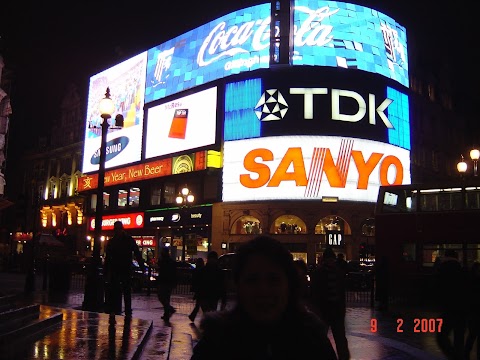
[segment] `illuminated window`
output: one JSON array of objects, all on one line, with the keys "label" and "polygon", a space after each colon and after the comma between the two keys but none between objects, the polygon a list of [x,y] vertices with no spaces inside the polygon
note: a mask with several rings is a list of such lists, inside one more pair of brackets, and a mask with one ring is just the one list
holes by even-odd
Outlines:
[{"label": "illuminated window", "polygon": [[161,189],[161,185],[156,185],[151,188],[150,203],[150,205],[160,205],[161,203],[161,193],[162,193]]},{"label": "illuminated window", "polygon": [[239,218],[233,225],[231,229],[231,234],[258,234],[262,233],[261,223],[259,219],[253,216],[246,215]]},{"label": "illuminated window", "polygon": [[128,197],[128,191],[123,189],[120,189],[118,192],[118,198],[117,205],[119,208],[128,206],[127,205]]},{"label": "illuminated window", "polygon": [[278,234],[306,234],[307,230],[305,222],[297,216],[293,215],[282,215],[277,218],[272,225],[271,230],[270,228],[271,233]]},{"label": "illuminated window", "polygon": [[174,183],[166,183],[164,187],[164,193],[163,195],[165,204],[175,204],[176,202],[175,200],[177,195]]},{"label": "illuminated window", "polygon": [[130,207],[139,207],[140,189],[136,187],[132,187],[134,188],[130,188],[129,197],[128,202]]},{"label": "illuminated window", "polygon": [[351,235],[351,229],[349,224],[342,218],[338,216],[334,215],[330,215],[323,218],[316,224],[315,229],[315,234],[326,234],[327,230],[336,231],[340,231],[346,235]]}]

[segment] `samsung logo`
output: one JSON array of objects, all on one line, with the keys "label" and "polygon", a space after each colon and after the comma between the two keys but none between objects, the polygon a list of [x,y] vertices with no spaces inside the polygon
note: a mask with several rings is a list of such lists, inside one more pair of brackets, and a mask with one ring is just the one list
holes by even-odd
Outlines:
[{"label": "samsung logo", "polygon": [[[120,154],[127,146],[129,142],[129,138],[125,136],[122,136],[111,140],[106,143],[106,157],[105,161],[108,161]],[[90,161],[92,165],[98,165],[100,161],[100,147],[93,155]]]}]

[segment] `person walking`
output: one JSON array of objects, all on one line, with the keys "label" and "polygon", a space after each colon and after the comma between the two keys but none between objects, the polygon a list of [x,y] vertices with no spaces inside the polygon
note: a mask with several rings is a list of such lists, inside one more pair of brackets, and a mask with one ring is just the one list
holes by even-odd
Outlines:
[{"label": "person walking", "polygon": [[217,310],[219,301],[221,301],[221,309],[224,309],[226,305],[226,283],[224,274],[218,263],[218,253],[215,251],[210,251],[207,255],[207,261],[205,266],[198,272],[198,286],[196,295],[200,305],[201,309],[204,314],[208,312]]},{"label": "person walking", "polygon": [[[443,324],[442,331],[436,333],[437,344],[448,359],[463,359],[464,353],[464,338],[466,329],[467,313],[467,308],[464,303],[466,294],[466,274],[458,260],[458,254],[455,250],[447,249],[444,257],[438,265],[436,273],[439,305],[440,309],[440,318],[443,318]],[[453,344],[450,336],[453,332]]]},{"label": "person walking", "polygon": [[278,241],[266,236],[259,236],[242,245],[238,250],[232,271],[233,279],[236,286],[236,301],[233,309],[205,314],[200,324],[201,333],[200,338],[193,350],[192,360],[207,360],[227,359],[231,360],[250,359],[306,359],[335,360],[336,356],[326,332],[325,324],[314,314],[306,310],[300,299],[300,281],[291,253]]},{"label": "person walking", "polygon": [[164,311],[162,318],[167,322],[168,322],[172,314],[176,312],[175,308],[171,304],[171,294],[177,283],[177,270],[175,261],[171,258],[169,248],[167,247],[162,247],[160,251],[158,265],[157,290],[158,298],[163,307]]},{"label": "person walking", "polygon": [[197,296],[199,285],[199,274],[202,268],[204,267],[205,263],[203,259],[204,258],[198,257],[195,262],[196,266],[192,273],[192,290],[194,294],[195,305],[192,311],[188,316],[192,323],[193,322],[194,322],[197,315],[199,311],[201,306]]},{"label": "person walking", "polygon": [[327,247],[324,252],[321,263],[317,267],[312,273],[311,288],[312,304],[314,307],[315,311],[331,330],[333,336],[338,357],[341,360],[346,360],[350,359],[350,353],[346,336],[345,324],[346,306],[346,272],[338,266],[335,254],[331,247]]},{"label": "person walking", "polygon": [[132,316],[132,301],[131,296],[132,280],[132,261],[134,255],[143,273],[145,270],[145,264],[138,246],[133,238],[125,232],[123,225],[121,221],[114,222],[114,235],[107,243],[105,254],[105,266],[106,292],[105,290],[107,310],[111,315],[120,315],[122,312],[122,293],[123,297],[126,316]]},{"label": "person walking", "polygon": [[468,286],[469,292],[467,298],[469,302],[468,319],[467,325],[468,329],[468,334],[465,343],[465,359],[470,359],[470,355],[476,340],[477,359],[480,359],[480,306],[479,308],[480,300],[480,263],[476,260],[471,267],[470,274],[468,281]]}]

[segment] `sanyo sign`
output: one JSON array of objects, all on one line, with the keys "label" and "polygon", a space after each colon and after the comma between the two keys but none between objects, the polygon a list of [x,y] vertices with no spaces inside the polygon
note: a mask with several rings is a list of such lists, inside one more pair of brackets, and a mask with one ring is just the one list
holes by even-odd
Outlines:
[{"label": "sanyo sign", "polygon": [[410,152],[403,148],[381,142],[356,138],[329,136],[276,136],[270,137],[224,142],[223,201],[268,200],[282,200],[286,199],[307,200],[320,199],[324,197],[337,197],[341,200],[375,202],[380,185],[397,184],[407,184],[411,183],[410,168]]}]

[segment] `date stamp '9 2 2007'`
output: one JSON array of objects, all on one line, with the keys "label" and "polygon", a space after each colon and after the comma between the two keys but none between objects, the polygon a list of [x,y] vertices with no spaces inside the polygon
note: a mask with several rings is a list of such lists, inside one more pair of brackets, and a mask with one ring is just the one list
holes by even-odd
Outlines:
[{"label": "date stamp '9 2 2007'", "polygon": [[[406,321],[402,318],[398,318],[396,321],[397,325],[396,328],[396,332],[401,334],[404,330],[411,331],[414,333],[436,333],[442,331],[443,322],[443,318],[414,318],[412,323]],[[378,332],[378,324],[377,319],[373,318],[370,321],[370,332]]]}]

